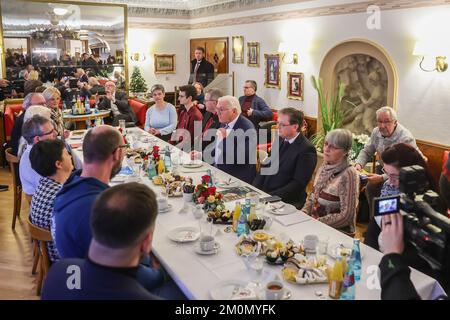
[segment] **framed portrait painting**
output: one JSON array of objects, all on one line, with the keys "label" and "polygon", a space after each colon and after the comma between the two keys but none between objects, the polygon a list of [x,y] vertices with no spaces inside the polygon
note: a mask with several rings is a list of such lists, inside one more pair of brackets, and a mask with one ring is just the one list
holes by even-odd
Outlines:
[{"label": "framed portrait painting", "polygon": [[236,64],[240,64],[244,63],[244,37],[242,36],[233,36],[232,39],[232,50],[233,54],[232,58],[232,62]]},{"label": "framed portrait painting", "polygon": [[175,54],[155,54],[154,57],[154,64],[155,74],[175,73]]},{"label": "framed portrait painting", "polygon": [[281,71],[281,58],[280,54],[265,54],[265,86],[268,88],[276,88],[281,89],[281,75],[280,77]]},{"label": "framed portrait painting", "polygon": [[248,63],[247,63],[249,67],[259,67],[260,65],[260,43],[258,42],[248,42],[247,45]]},{"label": "framed portrait painting", "polygon": [[301,73],[288,72],[287,75],[287,97],[290,99],[303,100],[304,96],[303,97],[304,83],[304,75],[305,74]]}]

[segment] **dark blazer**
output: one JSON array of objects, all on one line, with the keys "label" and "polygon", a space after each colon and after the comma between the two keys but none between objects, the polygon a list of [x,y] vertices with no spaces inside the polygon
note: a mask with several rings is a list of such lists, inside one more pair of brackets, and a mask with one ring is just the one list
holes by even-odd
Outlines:
[{"label": "dark blazer", "polygon": [[[305,189],[312,176],[316,166],[317,160],[316,148],[301,134],[299,135],[283,154],[277,154],[280,156],[278,172],[273,175],[264,175],[258,174],[253,183],[256,187],[272,195],[276,195],[282,198],[284,202],[292,204],[298,208],[302,208],[306,198],[306,193]],[[273,144],[272,149],[277,147],[279,151],[284,139],[279,138],[277,142]],[[267,166],[274,161],[278,160],[269,158],[268,162],[263,165]],[[272,151],[274,158],[276,156]]]},{"label": "dark blazer", "polygon": [[[125,120],[131,122],[136,122],[137,118],[133,110],[130,106],[128,102],[128,98],[126,92],[116,91],[115,94],[115,99],[116,99],[115,103],[117,106],[120,113],[125,116]],[[111,107],[111,100],[110,100],[105,97],[99,102],[98,107],[98,109],[101,110],[110,109]]]},{"label": "dark blazer", "polygon": [[[206,126],[210,121],[210,120],[213,116],[213,114],[207,111],[206,111],[203,116],[202,123],[202,134],[205,135],[206,131],[210,129],[217,129],[221,126],[216,114],[216,118],[213,118],[213,120],[207,128]],[[215,137],[208,141],[202,140],[202,150],[206,150],[204,149],[211,143],[215,143]]]},{"label": "dark blazer", "polygon": [[[272,111],[263,99],[255,94],[254,99],[253,97],[251,108],[253,109],[252,116],[248,117],[250,121],[254,124],[255,128],[259,128],[259,123],[263,121],[268,121],[272,119],[273,113]],[[239,102],[241,106],[242,107],[244,103],[246,96],[242,96],[239,98]]]},{"label": "dark blazer", "polygon": [[214,66],[208,61],[204,58],[203,58],[197,71],[197,79],[194,79],[194,70],[198,60],[194,59],[191,62],[190,78],[189,76],[189,79],[188,84],[191,84],[195,82],[200,82],[205,87],[210,83],[211,83],[214,78]]},{"label": "dark blazer", "polygon": [[[250,129],[254,129],[253,124],[246,118],[242,115],[239,115],[238,119],[235,124],[232,131],[226,138],[221,141],[219,147],[222,151],[221,159],[223,159],[224,164],[214,164],[217,168],[231,175],[248,183],[252,183],[256,173],[256,135],[249,136],[247,135],[244,140],[240,137],[235,135],[234,130],[241,129],[245,132]],[[226,164],[227,154],[234,151],[233,163]],[[241,161],[243,153],[245,161]],[[226,127],[222,123],[221,127]]]}]

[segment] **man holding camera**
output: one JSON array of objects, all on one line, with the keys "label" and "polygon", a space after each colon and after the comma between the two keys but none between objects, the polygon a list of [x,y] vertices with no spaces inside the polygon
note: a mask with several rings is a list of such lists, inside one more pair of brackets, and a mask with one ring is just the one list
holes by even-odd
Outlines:
[{"label": "man holding camera", "polygon": [[[382,217],[382,235],[384,251],[385,254],[379,264],[381,279],[380,278],[381,290],[381,300],[417,300],[421,299],[414,286],[410,278],[410,270],[402,255],[404,248],[404,231],[403,218],[401,214],[397,213],[396,214],[386,215]],[[441,296],[436,299],[449,299],[445,296]]]}]

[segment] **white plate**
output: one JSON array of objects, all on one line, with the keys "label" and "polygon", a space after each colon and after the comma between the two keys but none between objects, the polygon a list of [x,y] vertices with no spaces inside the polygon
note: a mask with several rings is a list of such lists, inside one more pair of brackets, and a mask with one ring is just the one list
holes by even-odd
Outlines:
[{"label": "white plate", "polygon": [[192,162],[194,163],[187,163],[183,164],[183,167],[186,168],[198,168],[204,165],[203,164],[202,162],[195,163],[197,162]]},{"label": "white plate", "polygon": [[284,204],[284,205],[282,208],[278,209],[270,209],[269,212],[275,215],[285,215],[294,213],[297,211],[296,207],[290,204]]},{"label": "white plate", "polygon": [[233,292],[235,292],[239,289],[242,289],[247,287],[247,283],[241,280],[226,280],[228,281],[223,281],[219,283],[212,289],[210,291],[211,298],[214,300],[229,300],[233,297]]},{"label": "white plate", "polygon": [[162,210],[158,210],[159,213],[165,213],[171,210],[172,209],[172,205],[170,204],[169,203],[167,208]]},{"label": "white plate", "polygon": [[232,188],[240,186],[240,182],[236,180],[233,180],[229,183],[226,182],[228,181],[221,181],[217,183],[216,184],[217,187],[225,189],[230,188]]},{"label": "white plate", "polygon": [[195,252],[202,255],[209,255],[216,254],[220,248],[220,244],[217,242],[215,242],[214,247],[214,249],[209,251],[204,251],[200,248],[200,244],[199,242],[195,244],[194,249]]},{"label": "white plate", "polygon": [[195,227],[186,226],[184,227],[178,227],[172,230],[168,233],[168,237],[173,241],[178,242],[183,242],[181,243],[196,241],[200,236],[200,231],[199,229]]}]

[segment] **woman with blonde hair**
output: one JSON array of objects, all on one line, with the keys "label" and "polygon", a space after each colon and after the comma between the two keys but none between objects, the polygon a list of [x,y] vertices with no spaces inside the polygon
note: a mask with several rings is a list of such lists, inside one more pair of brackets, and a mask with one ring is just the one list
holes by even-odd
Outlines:
[{"label": "woman with blonde hair", "polygon": [[28,76],[28,80],[25,81],[24,86],[24,96],[25,96],[29,93],[35,92],[35,89],[43,84],[39,79],[39,73],[35,70],[31,70],[33,71],[30,71]]},{"label": "woman with blonde hair", "polygon": [[46,101],[46,105],[51,111],[51,119],[54,121],[58,135],[64,138],[68,137],[70,133],[68,130],[65,130],[62,111],[59,106],[61,98],[60,92],[57,88],[53,87],[49,87],[42,93]]}]

